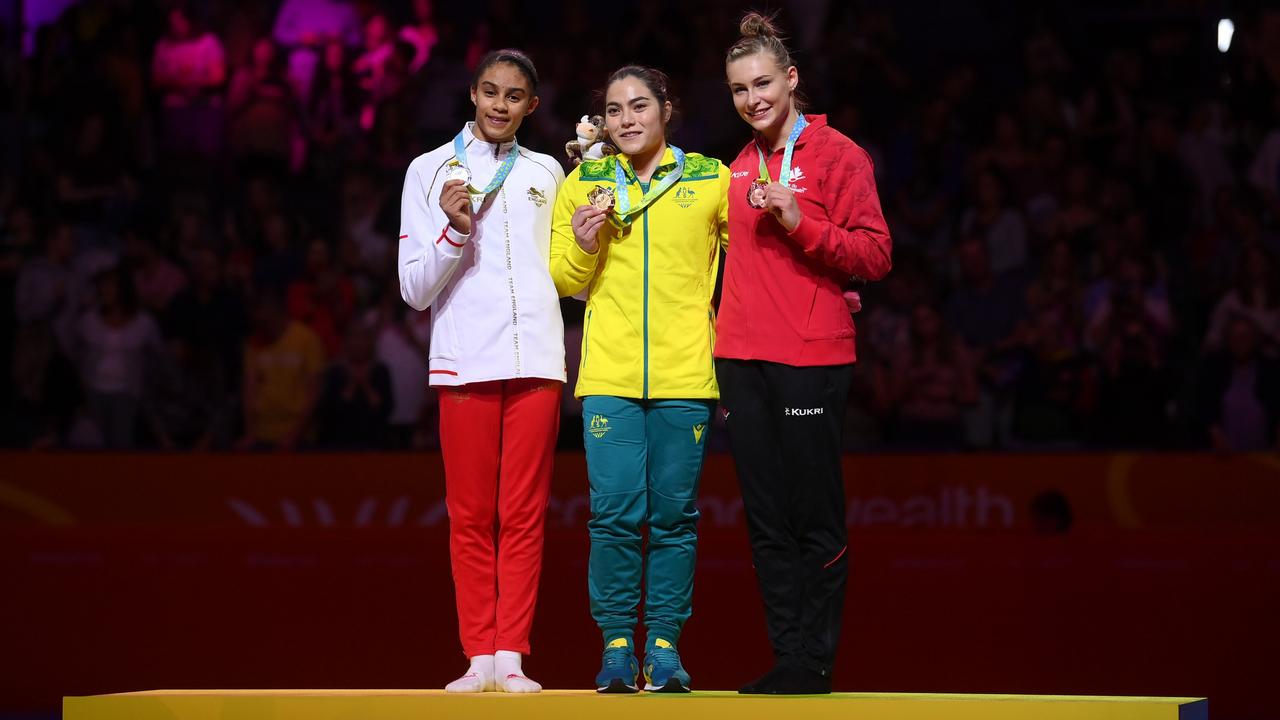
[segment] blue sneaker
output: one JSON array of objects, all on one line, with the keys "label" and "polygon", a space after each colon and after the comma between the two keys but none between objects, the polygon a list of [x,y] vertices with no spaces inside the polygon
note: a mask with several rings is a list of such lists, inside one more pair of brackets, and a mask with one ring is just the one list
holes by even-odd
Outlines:
[{"label": "blue sneaker", "polygon": [[639,670],[630,642],[627,638],[616,638],[607,644],[603,653],[601,670],[595,678],[598,693],[635,693],[640,691],[636,680]]},{"label": "blue sneaker", "polygon": [[649,642],[643,663],[644,675],[646,680],[645,691],[676,693],[690,693],[690,676],[683,667],[677,650],[674,644],[662,638],[655,638]]}]

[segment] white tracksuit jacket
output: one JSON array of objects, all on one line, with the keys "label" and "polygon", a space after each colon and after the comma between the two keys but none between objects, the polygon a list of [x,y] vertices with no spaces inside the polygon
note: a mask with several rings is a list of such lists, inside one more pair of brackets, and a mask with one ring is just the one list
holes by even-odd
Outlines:
[{"label": "white tracksuit jacket", "polygon": [[[519,147],[519,155],[503,186],[489,194],[475,216],[469,237],[455,232],[439,204],[447,164],[454,156],[453,140],[415,159],[408,168],[402,198],[398,269],[402,297],[412,308],[432,310],[429,370],[431,386],[454,386],[494,380],[528,377],[565,381],[563,326],[558,297],[548,271],[551,219],[557,191],[565,176],[552,157]],[[514,144],[493,145],[474,136],[470,122],[465,131],[467,160],[474,187],[486,187]]]}]

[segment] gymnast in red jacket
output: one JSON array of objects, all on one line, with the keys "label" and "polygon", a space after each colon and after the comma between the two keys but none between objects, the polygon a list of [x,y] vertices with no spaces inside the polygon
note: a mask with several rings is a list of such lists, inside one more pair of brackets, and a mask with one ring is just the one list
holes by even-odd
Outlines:
[{"label": "gymnast in red jacket", "polygon": [[741,37],[727,52],[726,74],[737,113],[753,128],[753,137],[733,162],[728,211],[729,245],[714,353],[722,405],[741,488],[751,545],[776,664],[767,674],[742,688],[743,693],[789,694],[829,692],[848,571],[844,492],[841,468],[842,428],[855,353],[855,328],[842,289],[851,276],[877,281],[890,270],[891,242],[876,190],[872,160],[860,146],[827,124],[825,115],[803,115],[798,72],[771,19],[749,12],[741,22]]}]

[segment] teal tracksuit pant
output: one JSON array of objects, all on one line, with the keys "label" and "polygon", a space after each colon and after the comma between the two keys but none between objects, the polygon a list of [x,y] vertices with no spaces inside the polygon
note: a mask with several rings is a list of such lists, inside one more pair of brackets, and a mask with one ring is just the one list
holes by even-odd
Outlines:
[{"label": "teal tracksuit pant", "polygon": [[[591,517],[589,529],[591,543],[588,578],[592,614],[608,642],[619,637],[632,638],[638,619],[642,575],[646,558],[645,622],[648,638],[662,637],[674,643],[690,615],[697,539],[697,493],[714,400],[641,400],[608,396],[583,397],[584,439],[590,487]],[[648,526],[647,559],[642,552],[641,528]]]}]

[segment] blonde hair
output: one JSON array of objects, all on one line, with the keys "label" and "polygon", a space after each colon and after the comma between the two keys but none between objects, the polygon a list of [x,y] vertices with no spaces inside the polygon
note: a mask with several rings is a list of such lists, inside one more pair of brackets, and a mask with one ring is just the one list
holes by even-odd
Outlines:
[{"label": "blonde hair", "polygon": [[774,21],[776,13],[767,16],[755,11],[749,11],[741,19],[739,25],[740,38],[728,49],[726,63],[760,52],[768,52],[774,56],[779,66],[785,69],[794,65],[790,52],[783,40],[783,35]]},{"label": "blonde hair", "polygon": [[[784,41],[785,37],[775,22],[776,12],[767,16],[755,11],[748,11],[739,22],[740,37],[728,50],[725,64],[758,53],[764,52],[773,56],[778,66],[784,70],[795,65],[791,52]],[[807,103],[797,87],[792,93],[794,103],[798,112],[803,112]]]}]

